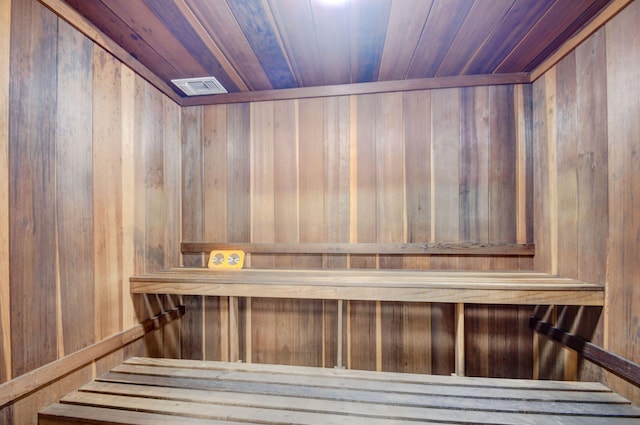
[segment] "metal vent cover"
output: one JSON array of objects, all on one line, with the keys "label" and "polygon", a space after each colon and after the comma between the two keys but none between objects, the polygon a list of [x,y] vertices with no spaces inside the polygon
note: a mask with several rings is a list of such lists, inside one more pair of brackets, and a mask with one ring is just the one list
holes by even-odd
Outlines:
[{"label": "metal vent cover", "polygon": [[207,95],[227,93],[227,91],[215,77],[210,76],[210,77],[189,78],[181,79],[174,79],[170,81],[184,92],[187,96]]}]

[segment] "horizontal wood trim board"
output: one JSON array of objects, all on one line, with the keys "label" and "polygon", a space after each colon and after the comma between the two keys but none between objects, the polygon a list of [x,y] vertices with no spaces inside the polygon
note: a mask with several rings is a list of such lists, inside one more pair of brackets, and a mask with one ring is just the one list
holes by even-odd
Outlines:
[{"label": "horizontal wood trim board", "polygon": [[640,387],[640,365],[616,354],[608,351],[596,345],[570,333],[556,327],[535,317],[530,317],[530,324],[531,329],[565,346],[574,350],[591,362],[605,369],[626,380],[636,386]]},{"label": "horizontal wood trim board", "polygon": [[54,381],[67,374],[88,364],[93,361],[129,344],[142,337],[147,333],[158,329],[168,323],[183,316],[185,312],[185,306],[181,305],[144,321],[138,325],[64,357],[39,368],[26,373],[0,385],[0,408]]},{"label": "horizontal wood trim board", "polygon": [[422,254],[427,255],[465,255],[488,256],[533,256],[535,252],[535,244],[475,244],[471,243],[437,244],[415,243],[411,244],[393,243],[218,243],[196,242],[182,242],[181,247],[182,254],[193,254],[208,253],[214,250],[241,250],[248,253],[263,254],[330,254],[401,255],[405,254],[416,255]]},{"label": "horizontal wood trim board", "polygon": [[364,83],[283,89],[233,93],[204,96],[198,96],[182,98],[181,106],[195,106],[251,102],[337,96],[396,92],[405,91],[426,90],[465,87],[516,84],[527,84],[531,81],[528,73],[507,73],[503,74],[473,75],[390,81],[383,81]]}]

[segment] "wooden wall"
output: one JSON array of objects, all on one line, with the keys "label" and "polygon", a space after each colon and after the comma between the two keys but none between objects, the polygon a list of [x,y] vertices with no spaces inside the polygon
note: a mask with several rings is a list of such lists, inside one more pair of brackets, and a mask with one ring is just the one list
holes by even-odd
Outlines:
[{"label": "wooden wall", "polygon": [[[185,241],[272,242],[525,242],[532,240],[531,168],[531,122],[522,118],[531,112],[531,86],[498,86],[262,102],[183,108],[183,237]],[[342,358],[346,367],[450,374],[454,369],[454,305],[352,302],[342,306],[345,317]],[[337,302],[254,300],[240,300],[240,358],[246,361],[288,363],[333,367],[337,360]],[[531,336],[526,326],[530,308],[467,306],[467,373],[474,375],[531,377]],[[357,256],[252,256],[251,266],[271,267],[489,269],[532,269],[532,259],[500,258]],[[228,311],[227,300],[188,298],[189,309],[201,312],[183,325],[183,354],[187,358],[228,359],[227,323],[216,308]],[[188,265],[202,260],[186,259]]]},{"label": "wooden wall", "polygon": [[[637,33],[627,31],[640,23],[640,2],[632,2],[629,6],[533,84],[534,112],[534,160],[536,269],[594,282],[607,282],[607,295],[604,313],[582,309],[551,310],[545,313],[552,320],[557,320],[561,327],[592,339],[607,349],[640,363],[639,339],[640,331],[640,294],[637,283],[640,267],[639,235],[640,231],[640,164],[639,156],[640,144],[640,56]],[[541,342],[541,377],[581,376],[591,379],[600,379],[636,402],[640,402],[640,390],[587,364],[579,369],[569,353],[561,353],[568,361],[554,362],[559,351]]]},{"label": "wooden wall", "polygon": [[[87,347],[96,347],[105,339],[128,329],[174,300],[158,299],[132,301],[127,289],[129,275],[179,264],[180,218],[180,107],[113,58],[35,0],[0,0],[0,341],[0,385]],[[74,373],[23,398],[0,407],[0,423],[34,424],[36,410],[122,359],[126,352],[162,354],[162,339],[176,338],[178,329],[174,327],[88,364],[80,364]]]},{"label": "wooden wall", "polygon": [[[318,256],[251,257],[253,266],[304,267],[535,269],[607,284],[606,310],[552,309],[542,312],[547,318],[632,360],[640,361],[637,275],[640,268],[638,212],[640,56],[635,35],[628,32],[640,19],[640,5],[636,1],[532,85],[495,86],[181,108],[34,0],[0,0],[0,341],[0,385],[128,329],[139,320],[177,302],[168,298],[130,300],[127,276],[179,264],[179,240],[245,242],[536,242],[535,261],[514,258]],[[241,340],[236,343],[241,360],[334,367],[338,360],[338,308],[344,313],[342,358],[347,367],[449,374],[454,370],[453,305],[241,299],[239,305]],[[531,308],[466,306],[467,374],[480,376],[597,378],[639,402],[638,390],[531,335],[526,325]],[[236,300],[186,296],[188,312],[179,329],[174,326],[84,366],[56,382],[0,408],[0,423],[33,424],[37,410],[132,353],[226,360],[234,354],[224,314]],[[186,258],[187,265],[203,260]]]}]

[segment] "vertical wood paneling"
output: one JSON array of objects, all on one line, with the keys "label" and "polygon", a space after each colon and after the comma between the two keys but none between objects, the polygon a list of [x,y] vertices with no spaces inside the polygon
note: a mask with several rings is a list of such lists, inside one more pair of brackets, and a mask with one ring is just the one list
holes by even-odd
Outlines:
[{"label": "vertical wood paneling", "polygon": [[56,86],[50,83],[57,80],[56,45],[57,18],[36,1],[13,2],[11,33],[11,74],[20,77],[11,79],[10,112],[9,171],[11,184],[9,196],[10,238],[10,274],[12,353],[12,376],[20,375],[57,358],[56,294],[55,233],[55,190]]},{"label": "vertical wood paneling", "polygon": [[[203,161],[208,166],[204,168],[203,186],[204,194],[204,211],[203,216],[204,236],[205,240],[227,241],[227,189],[228,185],[227,154],[227,132],[226,125],[227,117],[225,105],[220,106],[211,106],[203,108]],[[199,158],[195,157],[188,160],[197,164]]]},{"label": "vertical wood paneling", "polygon": [[[491,141],[490,106],[490,89],[487,87],[461,88],[461,101],[460,196],[460,239],[464,241],[486,242],[490,240],[489,231],[490,210],[489,205],[489,162]],[[490,345],[489,338],[490,334],[489,316],[491,307],[480,305],[466,305],[465,310],[465,374],[472,376],[488,376]],[[490,262],[488,258],[466,258],[460,267],[481,270],[489,270]]]},{"label": "vertical wood paneling", "polygon": [[[251,214],[251,242],[275,242],[274,222],[275,206],[274,177],[274,102],[251,103]],[[274,258],[270,256],[251,256],[251,266],[266,267],[274,265]]]},{"label": "vertical wood paneling", "polygon": [[96,47],[94,50],[93,81],[93,154],[94,268],[94,280],[95,338],[99,340],[116,332],[121,328],[123,309],[122,303],[123,295],[122,276],[123,258],[123,234],[111,229],[123,227],[122,206],[123,186],[122,177],[122,153],[121,144],[113,142],[122,138],[121,117],[121,89],[120,64],[104,50]]},{"label": "vertical wood paneling", "polygon": [[[59,335],[59,353],[64,354],[71,353],[94,342],[94,325],[92,309],[94,303],[93,236],[93,198],[92,105],[92,55],[93,51],[91,42],[62,20],[58,28],[58,68],[55,181],[56,185],[56,241],[59,295],[61,302],[59,316],[64,334]],[[87,319],[78,322],[78,315]]]},{"label": "vertical wood paneling", "polygon": [[250,111],[249,104],[235,104],[227,106],[227,128],[228,134],[227,147],[229,178],[229,185],[227,198],[228,206],[227,219],[229,242],[249,242],[251,237],[250,214],[251,197],[250,192],[250,166],[251,162],[249,126],[250,122]]},{"label": "vertical wood paneling", "polygon": [[[356,211],[355,223],[351,223],[356,229],[356,242],[375,242],[377,238],[376,232],[377,224],[376,191],[376,176],[374,167],[376,163],[375,126],[371,124],[376,122],[376,97],[372,95],[360,95],[353,98],[355,110],[351,117],[355,130],[354,134],[357,155],[355,159],[356,173],[356,179],[353,183],[357,195],[355,207]],[[351,267],[375,267],[375,257],[351,256]]]},{"label": "vertical wood paneling", "polygon": [[[534,199],[535,234],[536,254],[534,261],[535,270],[551,273],[558,273],[558,219],[557,142],[557,104],[556,100],[557,86],[557,71],[553,69],[534,84],[534,124],[535,142],[534,151],[535,177],[534,186],[535,190]],[[560,359],[560,349],[547,339],[534,335],[534,366],[533,375],[534,379],[540,378],[549,379],[562,379],[562,363]],[[547,321],[554,323],[557,319],[557,310],[549,307],[544,313]]]},{"label": "vertical wood paneling", "polygon": [[[607,124],[605,55],[604,37],[602,31],[593,36],[556,66],[557,84],[558,188],[558,272],[562,275],[597,282],[603,282],[606,263],[606,244],[598,243],[607,239],[607,145],[606,130]],[[563,308],[559,314],[559,326],[572,332],[586,332],[583,337],[597,341],[593,332],[598,320],[588,315],[578,316],[579,309]],[[563,350],[564,378],[575,379],[578,372],[578,357],[572,350]]]},{"label": "vertical wood paneling", "polygon": [[[377,242],[404,242],[406,238],[404,143],[403,132],[403,100],[401,92],[377,96],[376,144],[376,197],[378,221],[377,226]],[[405,319],[411,320],[404,313],[401,303],[379,303],[376,310],[376,346],[377,354],[376,363],[379,370],[398,370],[402,368],[403,358],[402,354],[404,332],[399,332]],[[379,256],[379,268],[402,268],[403,258],[396,256]]]},{"label": "vertical wood paneling", "polygon": [[[517,188],[516,170],[517,160],[516,129],[514,86],[490,86],[490,115],[491,135],[489,166],[489,205],[490,211],[489,230],[490,240],[498,242],[517,242],[517,190],[503,190],[507,187],[512,188]],[[518,259],[514,257],[495,257],[490,260],[494,269],[513,270],[518,270]]]},{"label": "vertical wood paneling", "polygon": [[[460,89],[445,89],[441,90],[434,90],[431,95],[432,126],[431,130],[432,146],[431,166],[432,172],[432,220],[431,224],[432,242],[459,242],[460,232],[459,226],[460,200],[459,196],[460,179],[459,175],[460,165]],[[442,261],[449,266],[456,266],[446,259],[438,259],[438,264]],[[432,262],[436,261],[435,257]]]},{"label": "vertical wood paneling", "polygon": [[[333,221],[329,213],[332,203],[332,197],[339,192],[332,192],[331,180],[337,177],[327,174],[339,172],[335,167],[341,162],[331,155],[336,138],[329,140],[326,126],[331,117],[325,117],[326,112],[325,99],[302,99],[297,102],[299,110],[298,142],[299,220],[299,237],[301,242],[319,242],[328,240],[330,230],[329,223]],[[322,351],[323,330],[322,301],[314,300],[292,300],[278,302],[283,322],[277,319],[276,326],[283,332],[292,332],[288,339],[296,342],[293,347],[288,348],[286,342],[279,343],[279,347],[285,348],[283,354],[299,364],[321,365],[323,360]],[[323,258],[319,255],[306,255],[296,259],[296,267],[323,267]],[[337,161],[329,166],[329,160]]]},{"label": "vertical wood paneling", "polygon": [[[203,188],[204,192],[204,240],[227,241],[227,191],[228,183],[227,156],[227,108],[222,105],[203,108],[203,160],[208,166],[204,168]],[[204,359],[211,360],[228,360],[229,349],[227,344],[223,349],[223,322],[224,330],[228,330],[228,309],[223,309],[221,303],[229,300],[218,297],[204,297],[204,330],[203,334],[204,354]],[[190,158],[190,161],[198,162],[198,158]]]},{"label": "vertical wood paneling", "polygon": [[490,118],[491,130],[491,140],[489,152],[489,207],[490,211],[489,234],[492,241],[507,242],[516,242],[516,191],[503,189],[516,187],[516,160],[514,91],[513,86],[490,86],[491,114]]},{"label": "vertical wood paneling", "polygon": [[[350,189],[351,185],[350,174],[350,110],[348,97],[324,98],[324,139],[326,158],[326,191],[325,208],[326,240],[330,242],[348,242],[350,233]],[[333,258],[333,262],[328,266],[345,267],[346,258]]]},{"label": "vertical wood paneling", "polygon": [[[203,136],[202,132],[203,118],[203,112],[202,107],[182,108],[182,154],[182,234],[183,240],[188,241],[202,240],[204,229],[204,181],[203,170],[204,164],[202,162],[205,157],[203,150]],[[203,258],[183,258],[184,266],[202,265]]]},{"label": "vertical wood paneling", "polygon": [[[181,145],[180,141],[181,131],[181,120],[180,106],[170,99],[161,95],[162,109],[162,118],[163,184],[163,194],[164,201],[162,212],[165,224],[162,245],[162,254],[164,261],[163,268],[176,267],[181,265],[180,242],[182,241],[180,224],[181,220]],[[180,332],[181,326],[180,321],[173,321],[158,331],[163,333],[163,356],[173,358],[180,357]],[[163,300],[162,307],[163,311],[169,310],[181,304],[179,297],[175,295],[167,295]],[[156,232],[158,229],[149,229],[150,232]]]},{"label": "vertical wood paneling", "polygon": [[[141,298],[136,313],[128,288],[128,277],[138,271],[178,263],[180,189],[176,190],[182,168],[177,150],[180,146],[180,109],[144,81],[36,1],[2,2],[0,9],[0,37],[3,48],[0,75],[0,171],[6,189],[0,189],[0,208],[5,215],[0,216],[0,253],[6,263],[0,263],[0,338],[4,344],[0,356],[0,381],[17,376],[127,329],[160,309],[175,305],[176,300],[165,297]],[[36,411],[92,378],[95,365],[89,364],[3,409],[1,423],[36,424]],[[180,343],[176,328],[170,326],[155,339],[113,352],[120,359],[125,353],[173,355]]]},{"label": "vertical wood paneling", "polygon": [[[516,147],[516,114],[525,106],[516,105],[514,88],[474,88],[291,100],[205,108],[205,118],[217,107],[228,119],[212,118],[207,134],[226,133],[226,167],[212,152],[205,158],[204,203],[217,218],[226,215],[228,240],[236,223],[231,217],[237,214],[243,217],[250,205],[250,222],[253,241],[306,242],[346,241],[371,242],[515,241],[517,237],[516,213],[527,208],[517,206]],[[351,368],[424,371],[447,374],[453,372],[454,310],[452,305],[354,302],[345,303],[345,363]],[[262,300],[239,300],[240,350],[252,361],[294,362],[329,365],[337,358],[335,306],[313,301]],[[488,258],[476,259],[377,256],[252,256],[251,266],[301,267],[438,268],[519,268],[518,262],[502,259],[492,263]],[[521,362],[522,351],[504,345],[493,355],[487,331],[496,325],[507,333],[514,318],[526,322],[519,309],[507,310],[491,315],[487,305],[476,315],[485,319],[478,327],[485,332],[471,344],[478,363],[490,364],[490,356],[503,356],[513,363]],[[218,316],[205,310],[204,344],[215,352],[230,343],[226,312],[220,324],[214,324]],[[251,182],[249,195],[232,203],[232,185],[239,181]],[[229,311],[225,301],[207,300],[207,304]],[[308,346],[317,350],[319,357],[304,349]],[[206,236],[223,239],[224,229],[217,235]],[[226,183],[226,196],[219,192]],[[500,117],[506,117],[509,123],[503,125]]]},{"label": "vertical wood paneling", "polygon": [[[556,263],[560,275],[607,284],[607,298],[603,315],[598,309],[560,308],[538,312],[550,320],[557,321],[559,327],[580,335],[634,361],[638,361],[637,345],[638,315],[636,306],[638,298],[633,281],[640,268],[637,253],[637,177],[640,172],[637,159],[638,109],[637,96],[640,91],[638,66],[640,62],[635,39],[625,30],[640,17],[640,5],[633,3],[614,19],[579,46],[533,85],[534,111],[534,140],[537,144],[534,159],[536,269],[553,271]],[[536,338],[539,363],[536,375],[546,378],[578,377],[597,380],[603,376],[601,370],[579,363],[577,359]],[[638,389],[605,373],[607,383],[633,400],[640,399]]]},{"label": "vertical wood paneling", "polygon": [[203,309],[204,307],[204,297],[198,296],[184,296],[182,301],[188,314],[185,314],[181,320],[181,328],[180,332],[181,338],[181,358],[201,360],[204,356],[204,344],[203,337],[204,317]]},{"label": "vertical wood paneling", "polygon": [[489,318],[489,344],[491,348],[488,352],[488,376],[530,379],[532,375],[532,356],[531,333],[527,322],[531,314],[531,307],[517,307],[505,305],[491,307],[488,312]]},{"label": "vertical wood paneling", "polygon": [[[431,93],[428,91],[414,92],[403,93],[405,165],[406,230],[406,239],[408,243],[431,240],[431,186],[430,182],[431,174]],[[430,260],[428,256],[404,256],[404,268],[429,268]]]},{"label": "vertical wood paneling", "polygon": [[[11,0],[0,0],[0,183],[0,223],[0,341],[2,345],[0,352],[0,383],[11,378],[11,327],[10,304],[9,261],[9,175],[9,121],[10,53]],[[0,419],[1,421],[4,410],[0,410]]]},{"label": "vertical wood paneling", "polygon": [[[299,139],[298,143],[299,157],[299,223],[300,227],[299,232],[300,242],[319,242],[325,240],[327,231],[325,222],[327,167],[327,162],[324,138],[324,99],[319,98],[303,99],[298,101],[299,109]],[[302,263],[305,267],[313,267],[318,268],[322,267],[322,256],[318,255],[307,256]]]},{"label": "vertical wood paneling", "polygon": [[[609,178],[609,234],[607,248],[607,304],[605,308],[605,347],[635,362],[640,361],[640,294],[637,283],[637,277],[640,273],[640,256],[638,238],[640,231],[640,188],[637,181],[640,171],[640,148],[638,135],[640,131],[640,107],[638,100],[640,93],[640,55],[637,34],[630,36],[628,30],[636,25],[640,18],[640,2],[633,2],[606,27],[607,123]],[[640,400],[640,391],[620,380],[608,377],[609,384],[633,399]]]},{"label": "vertical wood paneling", "polygon": [[[376,143],[376,200],[377,220],[376,241],[381,243],[398,242],[404,242],[406,238],[404,147],[403,132],[403,105],[401,93],[390,93],[377,96]],[[383,257],[379,259],[381,268],[398,268],[402,266],[402,259],[398,257]]]},{"label": "vertical wood paneling", "polygon": [[554,219],[554,207],[557,203],[557,191],[552,190],[557,183],[554,176],[556,171],[555,150],[556,125],[555,118],[555,78],[555,68],[538,80],[534,86],[533,96],[535,105],[534,112],[534,130],[535,134],[534,159],[536,166],[534,177],[534,219],[536,254],[534,261],[535,270],[552,273],[557,272],[557,223]]},{"label": "vertical wood paneling", "polygon": [[[431,97],[431,149],[431,234],[432,242],[458,242],[460,237],[459,218],[460,176],[460,89],[432,90]],[[436,374],[451,374],[454,370],[454,309],[452,304],[433,304],[432,309],[431,327],[432,339],[432,372]],[[432,268],[456,269],[458,265],[458,259],[434,257],[430,260]]]},{"label": "vertical wood paneling", "polygon": [[563,253],[558,262],[558,272],[563,275],[577,277],[578,269],[577,253],[578,233],[578,171],[577,167],[578,155],[578,146],[577,131],[578,121],[576,103],[577,90],[576,77],[576,62],[575,53],[571,53],[557,67],[556,101],[557,105],[557,149],[558,207],[560,211],[558,218],[558,251]]},{"label": "vertical wood paneling", "polygon": [[[516,151],[517,171],[517,203],[518,207],[517,218],[517,243],[533,242],[533,200],[534,196],[533,157],[533,97],[532,84],[526,85],[517,85],[515,89],[516,131],[516,141],[517,147]],[[533,258],[524,257],[519,259],[519,270],[533,270]]]},{"label": "vertical wood paneling", "polygon": [[228,310],[228,298],[224,297],[204,297],[204,314],[203,351],[203,360],[210,360],[229,361],[229,355],[228,332],[229,327]]},{"label": "vertical wood paneling", "polygon": [[[294,243],[299,241],[301,228],[300,223],[298,163],[298,115],[297,101],[279,101],[274,103],[275,121],[274,148],[276,153],[274,160],[274,185],[276,201],[275,206],[274,234],[275,242],[285,242]],[[285,265],[294,266],[289,255],[289,258],[281,258],[276,260],[278,265]],[[305,145],[311,141],[305,140]]]},{"label": "vertical wood paneling", "polygon": [[[490,200],[489,193],[490,148],[492,139],[497,144],[502,144],[505,140],[491,133],[492,126],[488,120],[491,114],[490,101],[490,89],[486,87],[461,89],[461,127],[460,170],[460,239],[464,241],[485,242],[489,241]],[[475,269],[485,270],[488,266],[486,258],[469,259]]]},{"label": "vertical wood paneling", "polygon": [[[137,142],[134,146],[135,168],[135,202],[134,206],[135,228],[134,238],[135,244],[135,269],[137,273],[157,271],[164,267],[164,254],[163,247],[166,222],[162,208],[164,204],[163,183],[164,178],[162,132],[162,104],[158,92],[139,76],[135,76],[135,84],[134,137]],[[135,298],[137,312],[139,316],[153,316],[161,311],[162,301],[159,296],[142,295]],[[149,348],[149,355],[158,356],[162,353],[163,335],[160,331],[145,335],[145,345]]]},{"label": "vertical wood paneling", "polygon": [[[203,109],[200,107],[182,108],[182,152],[182,236],[185,241],[202,239],[204,235],[204,205],[205,189],[203,170],[204,165],[203,161],[206,157],[204,153],[203,126]],[[203,318],[203,297],[197,296],[184,296],[183,300],[188,312],[181,321],[181,357],[191,359],[201,359],[203,355]],[[202,257],[194,258],[182,258],[185,266],[204,266]]]},{"label": "vertical wood paneling", "polygon": [[[264,102],[250,104],[251,194],[251,242],[275,242],[275,230],[273,224],[275,220],[274,163],[274,127],[275,123],[274,102]],[[276,362],[280,345],[277,334],[283,330],[277,329],[277,320],[283,320],[275,313],[281,305],[277,300],[257,298],[249,301],[247,307],[246,335],[247,339],[246,356],[248,361]],[[252,256],[250,260],[253,267],[272,267],[276,264],[273,256]]]},{"label": "vertical wood paneling", "polygon": [[[579,125],[577,130],[578,134],[578,249],[577,257],[578,267],[577,279],[601,283],[606,281],[608,228],[609,224],[609,198],[608,187],[609,177],[607,129],[607,97],[606,42],[604,30],[600,30],[580,46],[576,51],[576,67],[579,71],[577,75],[577,110]],[[585,309],[580,309],[574,320],[572,332],[602,347],[604,331],[600,321],[600,309]],[[600,380],[603,373],[602,369],[584,361],[578,372],[583,379]]]},{"label": "vertical wood paneling", "polygon": [[576,50],[577,88],[577,110],[579,126],[577,128],[578,174],[578,261],[578,279],[599,283],[604,282],[606,271],[606,243],[608,227],[608,173],[607,112],[606,58],[605,33],[603,29],[596,33]]},{"label": "vertical wood paneling", "polygon": [[[376,128],[374,124],[377,118],[376,111],[377,103],[375,95],[361,95],[354,98],[351,119],[356,131],[351,131],[355,138],[357,157],[355,158],[356,174],[355,189],[357,194],[356,203],[356,222],[351,224],[356,228],[356,242],[376,242],[377,234],[376,165]],[[376,318],[376,303],[350,301],[347,310],[348,347],[347,368],[375,370],[376,366],[377,339]],[[351,256],[351,267],[358,268],[375,268],[377,262],[375,256]]]},{"label": "vertical wood paneling", "polygon": [[[326,242],[349,242],[351,221],[350,205],[351,171],[351,133],[350,124],[351,120],[350,99],[346,97],[324,98],[324,141],[326,156],[326,193],[325,204]],[[344,303],[340,302],[324,301],[322,305],[322,367],[344,366],[345,324],[344,316],[338,317],[339,313],[344,315]],[[323,267],[328,268],[348,268],[349,260],[345,255],[325,255]]]},{"label": "vertical wood paneling", "polygon": [[149,272],[161,270],[165,267],[165,235],[169,226],[165,208],[168,204],[169,198],[165,193],[164,185],[165,181],[163,130],[163,102],[160,92],[145,82],[140,89],[140,94],[138,98],[137,122],[140,132],[138,138],[142,149],[141,164],[144,168],[144,193],[142,197],[144,204],[144,225],[143,229],[145,253],[144,258],[144,271]]},{"label": "vertical wood paneling", "polygon": [[[227,170],[229,170],[229,185],[227,199],[227,215],[228,237],[230,242],[251,242],[251,149],[250,126],[251,120],[249,104],[235,104],[227,106],[227,130],[228,134],[227,143]],[[246,355],[251,353],[250,340],[250,329],[246,330],[247,325],[251,323],[250,301],[240,300],[230,298],[228,304],[230,325],[229,332],[229,352],[230,360],[236,359],[241,353],[245,353],[245,361],[251,361]],[[237,340],[232,338],[235,330],[233,318],[238,317],[238,334],[246,336]],[[244,306],[245,314],[238,316],[238,305]]]},{"label": "vertical wood paneling", "polygon": [[414,92],[403,93],[405,160],[405,177],[407,228],[407,242],[412,243],[431,240],[431,203],[431,186],[430,182],[431,174],[431,92]]},{"label": "vertical wood paneling", "polygon": [[163,176],[164,207],[163,212],[165,222],[163,246],[164,267],[178,267],[181,263],[179,244],[182,240],[180,223],[181,219],[181,151],[180,138],[181,134],[180,107],[170,99],[162,96],[162,124]]},{"label": "vertical wood paneling", "polygon": [[120,67],[121,87],[120,91],[121,109],[121,159],[122,175],[121,179],[122,195],[121,207],[122,213],[122,306],[122,325],[125,330],[138,322],[131,295],[129,293],[129,280],[125,277],[133,275],[136,271],[136,249],[135,202],[136,196],[135,173],[136,166],[135,149],[136,142],[135,137],[135,73],[127,67]]}]

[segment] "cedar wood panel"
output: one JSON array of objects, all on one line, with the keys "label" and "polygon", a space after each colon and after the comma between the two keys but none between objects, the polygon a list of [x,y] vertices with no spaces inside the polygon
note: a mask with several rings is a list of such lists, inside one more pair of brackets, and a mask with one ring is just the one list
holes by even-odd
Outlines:
[{"label": "cedar wood panel", "polygon": [[[184,107],[183,146],[184,171],[189,176],[183,183],[183,233],[197,241],[244,242],[373,242],[388,243],[417,242],[525,242],[534,235],[524,233],[524,240],[518,240],[517,222],[531,220],[531,205],[517,203],[517,174],[526,174],[531,163],[517,161],[517,144],[528,145],[527,133],[518,134],[516,120],[533,101],[530,87],[512,85],[260,102],[251,103],[238,115],[240,104]],[[411,305],[353,301],[344,305],[344,364],[350,368],[401,370],[447,374],[453,372],[454,305]],[[253,299],[239,304],[242,327],[240,358],[244,360],[335,367],[335,319],[323,313],[336,311],[337,302]],[[528,307],[507,307],[492,310],[486,306],[468,306],[472,329],[486,331],[467,334],[468,374],[531,377],[530,332],[518,324],[532,312]],[[253,255],[249,261],[253,267],[323,267],[530,270],[532,262],[516,258],[414,257],[383,256]],[[183,345],[200,347],[182,355],[195,358],[222,359],[228,354],[205,349],[211,345],[228,351],[216,312],[207,312],[183,322]],[[489,342],[488,328],[497,330],[496,340],[522,337],[524,345]],[[219,303],[198,297],[189,300],[201,311],[203,303]],[[197,255],[184,260],[189,264],[202,259]],[[249,141],[238,139],[237,134],[248,137]],[[238,233],[238,224],[246,227]],[[240,224],[236,216],[245,218]]]},{"label": "cedar wood panel", "polygon": [[[254,258],[250,260],[280,266],[530,269],[559,272],[575,278],[607,282],[608,298],[604,313],[585,309],[557,309],[544,312],[549,318],[632,360],[640,361],[638,346],[637,241],[638,160],[640,55],[627,29],[640,20],[640,4],[636,1],[532,85],[454,89],[184,108],[178,107],[132,71],[78,34],[36,1],[0,0],[0,43],[10,48],[0,48],[0,181],[0,319],[0,383],[132,326],[138,319],[178,301],[161,298],[129,300],[127,275],[179,264],[179,240],[392,242],[483,241],[536,242],[535,261],[506,258],[434,258],[316,257]],[[453,306],[355,302],[345,304],[343,363],[357,368],[450,373],[453,367]],[[475,306],[466,308],[467,374],[482,375],[599,378],[636,402],[640,395],[627,383],[587,366],[536,338],[516,324],[526,321],[528,308]],[[331,366],[336,363],[336,303],[312,301],[239,300],[240,358]],[[33,423],[36,410],[133,353],[224,359],[230,349],[216,309],[233,311],[233,301],[185,296],[188,312],[181,324],[118,351],[0,410],[1,422]],[[523,172],[534,203],[522,202],[516,182]],[[521,149],[533,153],[523,162],[515,158]],[[558,352],[567,361],[554,362]],[[532,342],[538,361],[531,359]],[[512,158],[516,168],[502,160]]]},{"label": "cedar wood panel", "polygon": [[[128,275],[180,265],[181,213],[180,156],[181,112],[179,106],[35,0],[19,1],[1,0],[0,7],[1,68],[0,73],[0,176],[3,186],[0,190],[0,324],[0,384],[126,330],[163,308],[172,307],[178,301],[164,297],[132,300],[128,290]],[[0,408],[0,423],[35,424],[36,411],[133,354],[177,355],[179,325],[172,325],[80,368],[57,381]]]},{"label": "cedar wood panel", "polygon": [[[638,200],[640,196],[638,157],[640,126],[640,105],[637,100],[640,92],[640,54],[637,48],[637,37],[630,37],[626,29],[640,21],[640,2],[636,1],[580,45],[533,84],[534,112],[534,206],[536,255],[533,267],[538,271],[558,272],[562,275],[594,282],[607,282],[607,297],[603,312],[588,308],[548,310],[544,312],[549,319],[557,321],[561,327],[590,339],[605,348],[636,362],[640,361],[638,338],[639,324],[639,294],[636,282],[640,266],[637,237],[640,225]],[[637,403],[640,396],[638,389],[620,379],[587,364],[577,369],[571,362],[553,362],[558,350],[540,342],[540,377],[575,377],[601,380]],[[571,360],[571,353],[566,353],[563,357]]]}]

